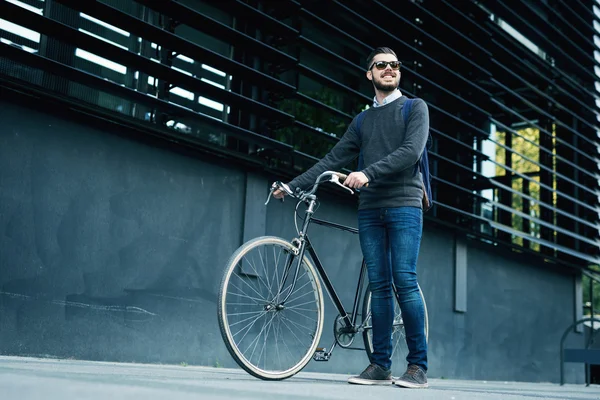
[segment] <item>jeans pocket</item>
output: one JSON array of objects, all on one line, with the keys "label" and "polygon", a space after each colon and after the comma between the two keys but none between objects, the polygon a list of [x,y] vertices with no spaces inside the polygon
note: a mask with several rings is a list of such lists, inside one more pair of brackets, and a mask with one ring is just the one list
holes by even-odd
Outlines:
[{"label": "jeans pocket", "polygon": [[398,207],[389,210],[388,217],[388,222],[399,224],[403,227],[408,228],[418,227],[422,225],[423,217],[423,213],[421,208],[413,207]]}]

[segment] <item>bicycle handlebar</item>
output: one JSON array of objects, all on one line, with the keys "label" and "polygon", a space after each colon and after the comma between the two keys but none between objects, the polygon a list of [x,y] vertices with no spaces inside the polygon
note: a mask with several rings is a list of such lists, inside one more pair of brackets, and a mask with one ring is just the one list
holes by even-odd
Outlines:
[{"label": "bicycle handlebar", "polygon": [[[324,177],[330,177],[327,181],[333,183],[354,194],[353,190],[342,184],[349,175],[334,171],[325,171],[318,176],[310,191],[303,191],[297,188],[295,194],[286,184],[279,181],[274,182],[271,188],[265,206],[269,203],[271,197],[273,192],[278,189],[283,191],[291,197],[304,201],[315,193],[318,187],[322,183],[321,179]],[[368,182],[367,184],[364,186],[368,186]]]}]

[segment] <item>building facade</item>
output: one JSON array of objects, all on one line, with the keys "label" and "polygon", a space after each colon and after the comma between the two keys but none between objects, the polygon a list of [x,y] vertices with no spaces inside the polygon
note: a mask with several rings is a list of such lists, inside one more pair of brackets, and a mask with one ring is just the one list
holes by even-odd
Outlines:
[{"label": "building facade", "polygon": [[[356,114],[372,104],[373,90],[365,76],[367,54],[376,46],[393,47],[402,63],[400,89],[406,96],[423,98],[429,106],[432,140],[429,151],[435,205],[427,214],[418,269],[430,316],[430,376],[475,379],[558,381],[559,341],[566,328],[588,312],[594,314],[594,283],[598,264],[598,180],[600,4],[594,1],[389,1],[239,0],[231,2],[119,0],[84,2],[72,0],[8,0],[0,3],[0,113],[3,121],[0,138],[0,353],[105,360],[235,366],[222,343],[216,321],[216,298],[223,268],[230,254],[245,240],[264,234],[293,238],[293,203],[263,205],[271,181],[289,179],[310,167],[338,141]],[[312,240],[330,251],[324,259],[338,292],[351,303],[360,260],[357,237],[317,227]],[[356,197],[325,187],[319,212],[323,218],[356,226]],[[366,355],[339,349],[328,363],[309,363],[309,370],[355,373],[366,365]],[[567,364],[567,381],[583,381],[583,365]],[[586,337],[578,327],[569,337],[569,343],[582,346]],[[324,329],[323,346],[329,347],[332,329]],[[327,304],[326,322],[336,318],[332,304]]]}]

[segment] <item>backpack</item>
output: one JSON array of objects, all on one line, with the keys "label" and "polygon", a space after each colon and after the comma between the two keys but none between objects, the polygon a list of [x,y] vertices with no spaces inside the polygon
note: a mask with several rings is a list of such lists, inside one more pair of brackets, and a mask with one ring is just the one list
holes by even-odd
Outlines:
[{"label": "backpack", "polygon": [[[428,211],[432,206],[431,176],[429,170],[428,149],[431,145],[431,134],[429,133],[428,139],[424,150],[419,160],[415,165],[415,172],[418,168],[422,175],[422,181],[424,196],[422,201],[423,211]],[[408,123],[408,118],[412,109],[413,103],[416,99],[407,99],[402,109],[402,116],[406,127]],[[365,115],[366,109],[357,116],[356,127],[359,138],[361,138],[360,128]],[[359,154],[358,169],[362,170],[364,165],[362,149]]]}]

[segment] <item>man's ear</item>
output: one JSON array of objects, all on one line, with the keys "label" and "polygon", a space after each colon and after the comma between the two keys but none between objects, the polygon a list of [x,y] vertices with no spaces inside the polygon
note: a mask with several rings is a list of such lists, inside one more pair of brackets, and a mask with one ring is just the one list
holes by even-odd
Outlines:
[{"label": "man's ear", "polygon": [[366,76],[368,80],[372,80],[372,73],[370,70],[366,72]]}]

